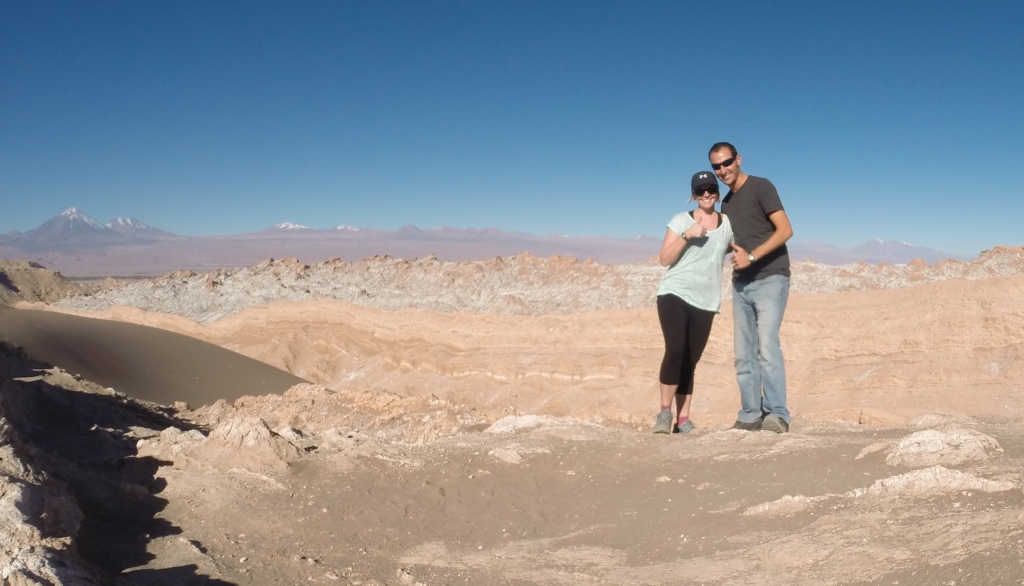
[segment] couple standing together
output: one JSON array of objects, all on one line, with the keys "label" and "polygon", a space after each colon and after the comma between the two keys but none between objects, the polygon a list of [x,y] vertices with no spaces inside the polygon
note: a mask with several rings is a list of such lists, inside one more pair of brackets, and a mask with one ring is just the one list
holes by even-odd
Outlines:
[{"label": "couple standing together", "polygon": [[[789,432],[790,415],[786,403],[786,380],[779,332],[789,293],[790,265],[785,242],[794,234],[775,186],[767,179],[745,174],[741,169],[742,158],[732,144],[722,142],[714,144],[708,154],[713,172],[696,172],[691,181],[691,200],[699,204],[693,212],[676,214],[670,221],[659,256],[661,264],[668,267],[657,293],[657,308],[666,347],[659,375],[661,407],[653,433],[689,432],[695,428],[689,417],[695,368],[708,341],[714,316],[720,311],[722,266],[726,255],[732,252],[735,366],[742,405],[733,428],[754,431],[762,429],[779,433]],[[719,198],[718,178],[730,188],[719,213],[714,210]]]}]

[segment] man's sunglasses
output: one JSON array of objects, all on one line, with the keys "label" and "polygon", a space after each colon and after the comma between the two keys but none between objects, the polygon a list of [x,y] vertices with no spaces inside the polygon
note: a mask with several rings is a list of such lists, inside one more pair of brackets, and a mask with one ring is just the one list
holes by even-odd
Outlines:
[{"label": "man's sunglasses", "polygon": [[718,163],[714,163],[711,165],[714,170],[718,170],[723,167],[728,167],[732,165],[735,161],[736,157],[735,156]]},{"label": "man's sunglasses", "polygon": [[707,187],[701,187],[693,190],[693,196],[700,197],[706,194],[714,195],[718,195],[719,191],[718,187],[714,186]]}]

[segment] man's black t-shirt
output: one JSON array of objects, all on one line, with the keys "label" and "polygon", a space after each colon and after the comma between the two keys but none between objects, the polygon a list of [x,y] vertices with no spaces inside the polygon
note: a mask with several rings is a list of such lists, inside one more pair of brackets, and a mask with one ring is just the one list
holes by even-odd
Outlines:
[{"label": "man's black t-shirt", "polygon": [[[748,175],[743,185],[735,192],[731,190],[722,201],[722,212],[728,216],[731,221],[737,245],[749,252],[767,240],[775,231],[775,227],[768,218],[770,214],[784,209],[777,191],[773,184],[767,179]],[[790,276],[790,264],[787,247],[783,245],[757,261],[753,265],[743,270],[734,271],[733,280],[750,281],[773,275],[781,275]]]}]

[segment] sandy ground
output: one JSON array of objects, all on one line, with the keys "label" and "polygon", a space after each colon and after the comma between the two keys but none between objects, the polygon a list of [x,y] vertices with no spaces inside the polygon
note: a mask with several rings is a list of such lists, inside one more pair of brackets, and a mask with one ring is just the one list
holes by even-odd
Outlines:
[{"label": "sandy ground", "polygon": [[[101,584],[539,584],[1020,584],[1024,571],[1024,425],[1020,420],[932,414],[900,427],[808,423],[787,436],[707,427],[686,435],[663,436],[542,416],[512,416],[452,433],[449,423],[463,415],[458,406],[378,394],[344,394],[305,384],[285,394],[181,413],[108,395],[100,386],[6,355],[4,399],[10,419],[35,450],[30,462],[68,483],[85,517],[74,542],[80,556],[98,570]],[[281,433],[261,432],[260,420]]]},{"label": "sandy ground", "polygon": [[[74,345],[85,357],[111,359],[118,369],[143,373],[172,333],[183,340],[183,351],[164,352],[162,370],[150,370],[153,388],[168,389],[148,403],[5,346],[0,352],[0,526],[22,540],[0,539],[0,576],[25,579],[26,555],[50,552],[57,583],[163,584],[709,584],[1024,584],[1024,370],[1020,357],[1024,341],[1023,276],[964,281],[955,279],[896,290],[792,295],[783,331],[794,422],[789,435],[730,430],[737,406],[731,361],[731,318],[720,315],[698,374],[694,434],[651,436],[661,341],[655,315],[648,308],[526,316],[410,309],[390,311],[330,300],[261,305],[205,325],[179,317],[120,307],[93,314],[108,321],[43,312],[82,331],[111,332]],[[222,364],[210,345],[236,351],[310,381],[280,393],[246,393],[244,384],[233,385],[229,399],[183,406],[173,388],[197,369]],[[125,335],[130,325],[147,328],[126,346],[95,341]],[[0,332],[15,319],[28,311],[2,310]],[[40,322],[23,322],[20,336],[36,335]]]}]

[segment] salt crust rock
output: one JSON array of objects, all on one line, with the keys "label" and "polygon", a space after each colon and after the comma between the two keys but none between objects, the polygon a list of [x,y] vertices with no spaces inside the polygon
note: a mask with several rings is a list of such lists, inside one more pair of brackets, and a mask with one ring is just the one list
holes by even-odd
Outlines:
[{"label": "salt crust rock", "polygon": [[488,453],[499,460],[509,464],[520,464],[523,460],[522,456],[514,450],[509,448],[496,448]]},{"label": "salt crust rock", "polygon": [[888,442],[877,442],[869,445],[862,449],[854,459],[859,460],[868,455],[885,450],[891,447],[892,444]]},{"label": "salt crust rock", "polygon": [[300,431],[286,425],[275,430],[275,433],[280,436],[293,443],[301,442],[303,438]]},{"label": "salt crust rock", "polygon": [[1003,451],[997,441],[992,437],[974,430],[962,429],[953,429],[943,430],[927,429],[915,433],[898,441],[886,458],[886,463],[893,466],[903,466],[916,467],[938,465],[953,465],[988,460],[995,454]]},{"label": "salt crust rock", "polygon": [[333,391],[321,386],[304,383],[294,386],[282,395],[244,396],[230,404],[223,400],[190,412],[188,419],[196,425],[213,430],[206,439],[201,432],[167,428],[157,436],[141,439],[137,445],[138,454],[172,462],[177,466],[203,466],[232,471],[244,470],[258,475],[285,470],[293,462],[305,456],[307,452],[328,453],[332,459],[349,462],[358,457],[379,457],[413,465],[416,461],[405,459],[400,446],[404,443],[418,442],[451,434],[456,430],[479,424],[479,417],[432,395],[404,397],[383,390]]},{"label": "salt crust rock", "polygon": [[1010,481],[997,481],[985,479],[972,474],[950,469],[937,465],[931,467],[877,480],[870,487],[857,489],[843,494],[830,494],[814,497],[786,495],[777,500],[749,507],[743,512],[743,516],[768,516],[794,514],[802,511],[817,503],[833,499],[853,499],[865,497],[887,498],[892,497],[925,497],[967,490],[976,490],[986,492],[998,492],[1016,489],[1016,485]]},{"label": "salt crust rock", "polygon": [[289,462],[296,460],[301,456],[300,450],[283,438],[272,432],[262,419],[242,416],[227,420],[211,432],[207,440],[197,453],[201,459],[213,463],[230,463],[231,467],[254,468],[263,468],[267,467],[279,469],[287,468]]},{"label": "salt crust rock", "polygon": [[545,426],[572,426],[591,425],[570,417],[560,417],[540,415],[525,415],[523,416],[506,416],[496,421],[482,432],[484,433],[495,434],[506,434],[521,430]]},{"label": "salt crust rock", "polygon": [[138,457],[151,457],[159,460],[173,462],[177,464],[184,464],[182,460],[187,458],[200,444],[206,441],[206,437],[197,430],[183,431],[174,427],[168,427],[161,431],[157,437],[138,440],[136,447]]},{"label": "salt crust rock", "polygon": [[908,422],[908,426],[912,429],[930,429],[954,427],[965,427],[978,424],[974,419],[966,415],[933,413],[922,415],[915,418]]},{"label": "salt crust rock", "polygon": [[1015,489],[1014,483],[1009,481],[995,481],[981,478],[972,474],[950,469],[938,465],[878,480],[870,488],[853,490],[846,496],[859,497],[867,495],[880,497],[899,496],[925,496],[967,490],[977,490],[985,492],[997,492]]},{"label": "salt crust rock", "polygon": [[792,496],[786,495],[779,499],[747,508],[742,514],[748,516],[783,515],[796,513],[804,510],[813,504],[820,501],[826,500],[832,496],[809,497],[801,495]]},{"label": "salt crust rock", "polygon": [[342,389],[333,391],[319,385],[300,383],[281,395],[249,396],[239,398],[232,405],[222,400],[191,413],[191,419],[212,429],[234,417],[244,416],[262,419],[271,429],[282,430],[289,428],[302,438],[298,440],[288,431],[277,433],[299,447],[308,448],[324,441],[320,436],[335,428],[339,430],[361,430],[376,436],[383,432],[396,441],[420,442],[438,438],[480,423],[480,418],[463,407],[451,404],[432,395],[405,397],[381,389],[365,390]]},{"label": "salt crust rock", "polygon": [[139,457],[148,456],[175,462],[177,466],[191,461],[217,468],[241,468],[256,472],[266,470],[282,470],[287,468],[289,463],[300,458],[303,452],[286,439],[270,430],[262,419],[246,416],[236,416],[225,420],[206,437],[196,430],[182,431],[172,427],[164,429],[157,438],[139,440],[137,450]]}]

